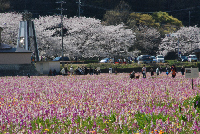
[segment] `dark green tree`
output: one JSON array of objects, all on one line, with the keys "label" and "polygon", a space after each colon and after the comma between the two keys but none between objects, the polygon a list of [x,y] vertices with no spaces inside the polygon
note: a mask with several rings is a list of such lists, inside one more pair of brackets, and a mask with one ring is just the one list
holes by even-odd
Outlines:
[{"label": "dark green tree", "polygon": [[125,2],[124,1],[120,1],[119,5],[113,10],[107,11],[105,15],[104,16],[104,23],[107,25],[117,25],[121,23],[127,24],[125,23],[127,23],[127,19],[128,19],[131,7]]},{"label": "dark green tree", "polygon": [[0,12],[4,12],[4,11],[9,9],[10,7],[10,1],[8,0],[0,0]]},{"label": "dark green tree", "polygon": [[138,27],[139,25],[143,26],[154,27],[159,27],[160,25],[160,24],[155,22],[155,20],[151,15],[147,14],[135,13],[134,12],[130,14],[129,17],[128,21],[127,22],[128,27],[130,28],[134,27],[134,25]]},{"label": "dark green tree", "polygon": [[183,26],[181,21],[176,18],[173,18],[175,17],[169,15],[168,13],[164,12],[159,11],[161,12],[156,12],[152,14],[153,19],[158,23],[159,23],[160,27],[158,29],[160,32],[162,36],[163,36],[168,33],[173,32],[175,32]]}]

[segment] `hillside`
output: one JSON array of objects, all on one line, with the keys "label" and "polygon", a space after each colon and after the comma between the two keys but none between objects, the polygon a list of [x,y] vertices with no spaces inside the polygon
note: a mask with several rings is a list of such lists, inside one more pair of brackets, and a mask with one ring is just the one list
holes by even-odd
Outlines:
[{"label": "hillside", "polygon": [[[188,26],[190,22],[191,27],[192,26],[199,24],[200,20],[200,1],[198,0],[181,0],[177,1],[167,0],[139,0],[141,1],[135,0],[123,0],[128,3],[131,7],[130,12],[137,12],[150,13],[160,11],[169,13],[169,14],[183,22],[183,26]],[[34,14],[34,18],[40,15],[49,15],[58,14],[61,12],[56,8],[60,8],[60,4],[55,4],[57,0],[42,0],[44,1],[38,0],[1,0],[0,9],[1,12],[8,11],[14,11],[21,12],[25,10],[28,10]],[[98,19],[102,19],[107,10],[113,10],[120,2],[120,0],[81,0],[81,15],[83,16],[90,17],[94,17]],[[78,15],[78,0],[74,1],[75,0],[67,0],[65,5],[64,3],[63,8],[67,9],[67,10],[63,12],[63,13],[69,17],[73,17]]]}]

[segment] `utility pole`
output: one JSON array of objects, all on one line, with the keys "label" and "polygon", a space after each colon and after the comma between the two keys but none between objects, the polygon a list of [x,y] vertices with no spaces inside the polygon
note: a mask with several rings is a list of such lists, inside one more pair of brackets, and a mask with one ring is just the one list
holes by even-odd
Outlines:
[{"label": "utility pole", "polygon": [[180,57],[179,50],[179,36],[178,38],[178,44],[177,42],[178,46],[178,59]]},{"label": "utility pole", "polygon": [[81,1],[79,0],[79,1],[78,3],[77,1],[79,10],[78,17],[80,17],[80,11],[81,5]]},{"label": "utility pole", "polygon": [[[57,10],[60,10],[61,12],[61,30],[62,44],[62,61],[64,61],[64,59],[63,56],[64,58],[63,53],[63,17],[62,13],[63,15],[63,10],[67,10],[62,8],[62,7],[64,3],[67,3],[63,1],[59,1],[61,2],[55,2],[61,4],[61,8]],[[62,62],[62,66],[64,67],[64,62]]]},{"label": "utility pole", "polygon": [[189,28],[190,26],[190,10],[189,12]]}]

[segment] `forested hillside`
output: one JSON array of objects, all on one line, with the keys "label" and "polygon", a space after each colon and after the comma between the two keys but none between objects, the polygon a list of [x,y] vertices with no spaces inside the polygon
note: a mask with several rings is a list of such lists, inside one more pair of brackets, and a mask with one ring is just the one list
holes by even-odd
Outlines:
[{"label": "forested hillside", "polygon": [[[195,25],[199,23],[200,21],[200,1],[198,0],[154,0],[124,0],[125,2],[129,4],[131,8],[131,12],[138,12],[149,13],[161,11],[164,12],[168,12],[169,14],[182,21],[185,26],[188,26],[189,24],[189,10],[190,12],[190,25]],[[109,10],[112,9],[113,9],[119,4],[121,0],[83,0],[85,4],[97,5],[98,7],[102,7]],[[86,11],[84,12],[89,11],[86,13],[96,16],[95,14],[96,12],[94,11],[100,10],[93,7],[87,7],[83,9]],[[101,17],[100,15],[97,16]]]},{"label": "forested hillside", "polygon": [[[184,26],[189,26],[189,22],[191,26],[193,26],[199,24],[200,20],[200,1],[198,0],[144,0],[124,0],[130,7],[130,12],[138,12],[152,14],[152,12],[157,12],[159,11],[166,12],[174,17],[180,19],[178,20],[182,21]],[[60,11],[55,9],[60,8],[60,4],[55,4],[56,2],[61,0],[5,0],[0,0],[0,10],[1,12],[8,11],[20,11],[20,12],[26,9],[30,11],[35,15],[33,16],[44,15],[51,15],[60,13]],[[117,5],[119,5],[119,4],[121,0],[80,0],[81,2],[81,15],[83,16],[90,17],[94,17],[99,19],[103,19],[104,14],[109,10],[114,10]],[[69,17],[73,17],[78,15],[78,0],[63,0],[67,2],[63,5],[63,8],[68,9],[63,13]]]}]

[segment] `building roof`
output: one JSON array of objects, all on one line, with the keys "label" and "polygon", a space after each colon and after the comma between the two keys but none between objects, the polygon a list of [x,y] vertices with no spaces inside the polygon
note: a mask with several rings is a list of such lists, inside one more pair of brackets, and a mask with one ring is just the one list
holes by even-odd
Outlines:
[{"label": "building roof", "polygon": [[20,48],[18,47],[19,48],[14,48],[10,46],[5,44],[1,44],[0,47],[0,53],[33,53],[31,51],[23,49],[24,48]]}]

